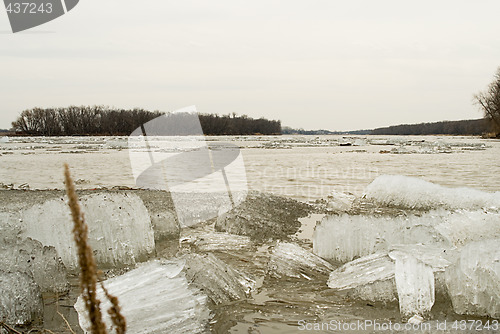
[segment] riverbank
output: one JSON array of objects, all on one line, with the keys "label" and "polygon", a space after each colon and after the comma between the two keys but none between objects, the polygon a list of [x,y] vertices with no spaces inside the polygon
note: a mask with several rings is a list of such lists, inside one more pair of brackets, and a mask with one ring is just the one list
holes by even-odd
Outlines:
[{"label": "riverbank", "polygon": [[[188,227],[181,227],[176,218],[176,209],[169,193],[163,191],[143,190],[79,190],[79,195],[88,218],[91,242],[105,279],[113,278],[119,282],[123,274],[137,268],[149,268],[146,264],[156,261],[180,267],[175,279],[184,281],[205,300],[203,306],[211,315],[197,321],[197,326],[213,333],[282,333],[299,332],[301,324],[374,322],[400,324],[408,320],[400,311],[394,277],[374,278],[369,284],[357,282],[354,289],[335,289],[335,276],[342,272],[345,265],[355,265],[356,260],[373,253],[390,254],[394,241],[407,243],[412,255],[421,258],[411,244],[417,242],[427,244],[429,249],[445,249],[451,254],[472,243],[500,236],[500,231],[487,222],[496,220],[498,213],[495,194],[481,193],[455,201],[460,192],[410,179],[396,182],[408,182],[411,187],[394,190],[400,202],[394,202],[390,188],[382,188],[392,179],[375,182],[367,189],[367,196],[361,197],[339,193],[309,204],[266,193],[250,192],[239,207]],[[18,190],[2,190],[0,194],[0,227],[4,241],[3,252],[16,248],[33,255],[37,248],[27,237],[43,240],[45,253],[55,250],[63,258],[64,270],[59,266],[52,278],[65,281],[55,287],[42,281],[50,289],[64,292],[42,292],[43,314],[32,325],[36,328],[45,328],[57,333],[69,333],[60,311],[78,333],[78,316],[73,306],[78,295],[77,272],[67,254],[60,254],[68,248],[57,248],[61,238],[67,237],[69,245],[73,237],[60,234],[66,208],[64,192],[59,190],[26,191]],[[425,324],[435,325],[437,321],[475,320],[485,324],[493,319],[478,314],[466,316],[456,313],[454,301],[442,289],[447,286],[436,271],[436,296],[429,313],[423,313]],[[158,308],[164,317],[171,313],[172,304],[162,304],[161,297],[150,291],[150,299],[158,301]],[[456,256],[430,261],[437,255],[427,254],[425,263],[451,266]],[[421,202],[422,195],[417,192],[431,189],[442,201]],[[447,224],[459,224],[450,230],[469,231],[465,239],[461,233],[445,234]],[[36,267],[23,267],[10,263],[11,269],[28,270],[37,281]],[[390,284],[378,291],[368,287],[388,279]],[[394,270],[394,262],[387,256],[384,270]],[[137,238],[134,234],[149,229],[151,237]],[[120,225],[132,231],[141,225],[139,232],[122,234]],[[124,251],[127,256],[118,256],[123,242],[129,245]],[[42,235],[45,230],[54,231],[55,239]],[[42,226],[39,234],[29,234],[38,225]],[[455,205],[468,209],[464,212],[451,209]],[[66,280],[56,273],[66,272]],[[467,203],[462,200],[475,197]],[[367,332],[383,332],[372,329]]]}]

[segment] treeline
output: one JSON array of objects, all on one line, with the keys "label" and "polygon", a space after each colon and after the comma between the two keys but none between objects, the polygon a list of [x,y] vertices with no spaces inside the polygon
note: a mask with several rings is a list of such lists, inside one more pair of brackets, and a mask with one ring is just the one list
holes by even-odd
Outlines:
[{"label": "treeline", "polygon": [[369,134],[374,135],[481,135],[489,131],[490,127],[489,122],[484,119],[474,119],[476,120],[444,121],[431,123],[409,124],[405,124],[380,128],[372,130]]},{"label": "treeline", "polygon": [[285,126],[282,129],[282,134],[293,135],[366,135],[370,134],[373,130],[364,130],[344,131],[333,131],[321,129],[319,130],[305,130],[301,128],[297,129]]},{"label": "treeline", "polygon": [[88,135],[128,135],[140,125],[163,114],[159,112],[152,112],[142,109],[134,109],[130,110],[120,109],[113,109],[103,106],[71,106],[63,108],[36,108],[25,110],[21,113],[17,120],[12,123],[13,130],[19,133],[30,135],[57,136]]},{"label": "treeline", "polygon": [[282,128],[282,134],[293,135],[326,135],[339,134],[338,132],[334,132],[327,130],[322,130],[324,129],[318,130],[305,130],[302,128],[296,129],[286,126]]},{"label": "treeline", "polygon": [[268,120],[264,118],[254,119],[246,115],[238,116],[234,113],[231,115],[224,115],[220,116],[216,114],[200,114],[199,117],[202,128],[205,135],[253,135],[257,134],[268,135],[277,135],[281,134],[281,121],[277,120]]},{"label": "treeline", "polygon": [[[19,134],[31,135],[56,136],[91,135],[129,135],[140,126],[164,114],[158,111],[153,112],[139,108],[131,109],[115,109],[103,106],[71,106],[64,108],[34,108],[22,111],[16,121],[12,122],[12,130]],[[211,135],[241,135],[264,134],[281,134],[281,121],[251,118],[245,115],[237,117],[235,113],[231,115],[220,116],[215,114],[200,114],[199,118],[204,134]]]}]

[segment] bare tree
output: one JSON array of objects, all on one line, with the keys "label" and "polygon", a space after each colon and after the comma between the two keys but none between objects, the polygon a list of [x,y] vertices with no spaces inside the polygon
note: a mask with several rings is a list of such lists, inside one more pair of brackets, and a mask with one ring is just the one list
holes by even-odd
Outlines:
[{"label": "bare tree", "polygon": [[[127,135],[143,124],[162,115],[158,110],[153,112],[138,108],[130,110],[112,108],[105,106],[70,106],[65,108],[34,108],[23,111],[16,121],[12,122],[12,126],[15,131],[26,134],[51,136],[64,135]],[[233,113],[234,115],[200,114],[199,118],[204,134],[217,135],[264,134],[281,134],[281,125],[280,121],[263,119],[254,119],[244,115],[240,117]],[[181,131],[178,135],[192,134],[194,130],[186,127],[189,122],[183,121],[181,116],[169,120],[177,131]]]},{"label": "bare tree", "polygon": [[474,99],[475,103],[479,106],[484,113],[485,118],[491,123],[492,129],[498,137],[500,134],[500,66],[495,74],[493,82],[491,82],[486,90],[474,95]]}]

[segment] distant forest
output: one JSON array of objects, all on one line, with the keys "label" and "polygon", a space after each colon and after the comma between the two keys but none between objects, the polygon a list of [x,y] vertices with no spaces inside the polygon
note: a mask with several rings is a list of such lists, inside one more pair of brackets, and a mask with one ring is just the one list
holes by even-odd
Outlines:
[{"label": "distant forest", "polygon": [[362,130],[346,131],[313,130],[295,129],[284,126],[282,132],[284,134],[313,135],[482,135],[491,131],[491,122],[485,119],[474,119],[476,120],[445,121],[429,123],[411,124],[405,124],[379,128]]},{"label": "distant forest", "polygon": [[[102,106],[72,106],[64,108],[35,108],[24,110],[13,124],[10,132],[23,135],[64,136],[81,135],[129,135],[140,126],[164,114],[158,111],[150,111],[138,108],[128,110],[124,109],[118,109]],[[404,124],[367,130],[345,131],[314,130],[294,129],[286,126],[282,128],[280,120],[254,119],[246,115],[238,116],[234,113],[228,115],[202,114],[198,115],[204,135],[271,135],[288,134],[311,135],[346,134],[355,135],[481,135],[492,131],[492,122],[486,119],[481,119],[413,124]],[[5,129],[0,132],[5,133]]]},{"label": "distant forest", "polygon": [[[12,130],[18,134],[50,136],[97,135],[129,135],[143,124],[164,114],[158,111],[153,112],[138,108],[129,110],[121,109],[115,109],[103,106],[71,106],[64,108],[34,108],[23,111],[16,121],[12,122]],[[239,117],[235,113],[231,115],[199,114],[199,118],[204,134],[209,135],[248,135],[259,134],[268,135],[281,134],[281,122],[277,120],[269,120],[262,118],[254,119],[244,115]]]},{"label": "distant forest", "polygon": [[234,113],[231,115],[224,115],[220,116],[215,114],[200,114],[199,117],[202,128],[205,135],[253,135],[257,134],[268,135],[280,135],[282,130],[281,125],[281,121],[277,120],[268,120],[264,118],[254,119],[246,115],[238,116]]},{"label": "distant forest", "polygon": [[287,135],[291,134],[306,135],[326,135],[337,134],[341,134],[341,132],[334,132],[327,130],[305,130],[301,128],[299,129],[295,129],[290,127],[284,126],[282,129],[282,134],[286,134]]},{"label": "distant forest", "polygon": [[490,131],[490,125],[488,121],[484,119],[477,119],[473,120],[445,121],[429,123],[411,124],[405,124],[380,128],[374,129],[368,133],[372,135],[481,135]]}]

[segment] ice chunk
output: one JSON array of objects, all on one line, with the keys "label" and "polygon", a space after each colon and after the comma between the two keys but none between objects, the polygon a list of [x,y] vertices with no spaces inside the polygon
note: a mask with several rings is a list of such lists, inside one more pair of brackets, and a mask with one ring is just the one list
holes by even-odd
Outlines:
[{"label": "ice chunk", "polygon": [[180,227],[173,201],[170,193],[165,191],[145,190],[137,190],[132,192],[138,195],[142,200],[148,211],[152,222],[155,237],[155,241],[161,241],[165,240],[178,239],[180,232]]},{"label": "ice chunk", "polygon": [[469,209],[474,210],[484,208],[491,208],[500,209],[500,192],[491,193],[485,192],[470,188],[448,188],[416,178],[399,175],[383,175],[376,178],[366,189],[366,198],[387,206],[394,206],[415,209],[422,209],[427,210],[442,207],[449,209]]},{"label": "ice chunk", "polygon": [[12,272],[18,271],[23,273],[27,273],[30,277],[33,277],[36,284],[40,286],[42,292],[46,292],[63,293],[69,291],[69,283],[67,279],[65,267],[58,255],[54,247],[44,246],[39,242],[30,238],[24,239],[16,238],[10,239],[0,238],[0,268],[5,271]]},{"label": "ice chunk", "polygon": [[432,267],[419,260],[415,257],[407,253],[399,251],[394,251],[390,253],[391,258],[395,259],[395,279],[397,288],[400,311],[403,321],[407,320],[416,315],[424,318],[428,316],[435,301],[434,273]]},{"label": "ice chunk", "polygon": [[214,304],[221,304],[247,298],[251,291],[255,289],[255,280],[252,278],[234,269],[210,253],[205,255],[193,254],[185,255],[186,265],[185,269],[186,277],[190,284],[203,291],[210,299]]},{"label": "ice chunk", "polygon": [[455,250],[432,245],[414,244],[400,244],[391,246],[389,256],[395,260],[398,257],[402,257],[401,253],[414,257],[421,262],[431,267],[434,272],[443,272],[452,263],[449,261],[455,257]]},{"label": "ice chunk", "polygon": [[461,247],[468,242],[481,240],[487,238],[500,238],[500,214],[486,211],[460,211],[452,212],[441,209],[430,211],[420,215],[412,215],[395,217],[391,216],[343,215],[330,215],[325,217],[321,223],[316,226],[313,238],[314,253],[326,259],[331,259],[342,262],[346,262],[358,257],[389,249],[396,244],[420,244],[436,246],[447,249]]},{"label": "ice chunk", "polygon": [[415,315],[408,319],[408,323],[410,324],[417,325],[421,324],[424,320],[424,318],[423,317],[416,314],[417,315]]},{"label": "ice chunk", "polygon": [[478,241],[484,239],[500,238],[500,224],[497,223],[500,221],[500,214],[484,211],[462,211],[444,214],[439,214],[441,222],[436,226],[436,230],[446,239],[450,246],[455,247],[460,247],[472,241]]},{"label": "ice chunk", "polygon": [[[441,280],[441,276],[436,275],[436,283],[434,279],[434,273],[441,273],[451,264],[448,260],[448,250],[444,248],[418,244],[393,245],[390,252],[381,252],[369,255],[350,262],[332,272],[328,282],[328,286],[341,291],[346,290],[354,298],[376,302],[376,301],[387,302],[395,301],[399,298],[402,315],[407,319],[415,314],[426,315],[434,303],[435,289],[435,284],[441,289],[440,293],[445,294],[444,280]],[[422,276],[428,279],[414,283]],[[432,285],[419,287],[419,284],[430,284],[432,280]],[[423,306],[428,304],[432,301],[428,310]],[[399,261],[398,267],[392,259]],[[416,293],[410,289],[417,287]],[[423,291],[428,294],[417,294]],[[408,262],[407,258],[413,259]],[[414,265],[415,261],[419,265]],[[428,278],[432,275],[432,279]]]},{"label": "ice chunk", "polygon": [[[147,259],[154,251],[154,235],[149,214],[142,201],[136,194],[101,193],[81,197],[81,204],[89,230],[89,242],[93,250],[96,260],[100,266],[111,266],[130,265]],[[72,228],[73,224],[66,201],[62,198],[57,200],[50,200],[41,205],[35,205],[23,212],[23,219],[26,225],[26,235],[41,242],[47,246],[54,246],[68,269],[75,269],[77,265],[76,246],[73,239]]]},{"label": "ice chunk", "polygon": [[397,292],[395,284],[395,264],[386,253],[377,253],[369,255],[350,262],[335,270],[331,273],[327,284],[330,288],[342,291],[348,291],[355,298],[376,302],[378,301],[385,302],[397,301]]},{"label": "ice chunk", "polygon": [[[180,262],[165,262],[153,261],[142,265],[123,275],[106,280],[104,284],[110,293],[118,298],[124,316],[127,322],[127,333],[155,333],[159,334],[168,333],[205,333],[208,325],[210,313],[206,305],[206,296],[202,295],[199,290],[189,286],[183,273],[184,263]],[[80,326],[86,333],[90,333],[90,325],[81,295],[75,304],[75,308],[79,315]],[[100,286],[97,293],[98,297],[101,302],[101,310],[107,310],[110,304],[105,297]],[[107,312],[102,312],[110,334],[111,332],[111,321]]]},{"label": "ice chunk", "polygon": [[188,243],[194,245],[200,252],[219,251],[233,251],[252,248],[253,244],[249,237],[236,235],[220,232],[210,232],[194,233],[190,230],[189,235],[182,236],[181,241],[184,243]]},{"label": "ice chunk", "polygon": [[219,212],[227,212],[233,208],[231,200],[227,192],[217,192],[199,192],[187,193],[178,192],[172,193],[174,200],[177,215],[181,228],[195,225],[218,216]]},{"label": "ice chunk", "polygon": [[398,253],[403,253],[416,259],[420,262],[432,268],[434,275],[434,286],[436,299],[439,297],[441,301],[449,300],[448,294],[448,290],[446,286],[444,275],[445,270],[456,257],[456,250],[454,249],[439,247],[431,245],[413,244],[406,244],[402,245],[396,245],[392,246],[388,256],[396,260]]},{"label": "ice chunk", "polygon": [[151,220],[154,230],[154,235],[155,241],[160,241],[166,239],[170,239],[177,238],[180,232],[180,228],[178,223],[173,212],[164,211],[162,212],[157,212],[151,215]]},{"label": "ice chunk", "polygon": [[0,138],[0,143],[9,143],[10,141],[9,137],[5,136],[4,136]]},{"label": "ice chunk", "polygon": [[446,240],[433,228],[440,219],[430,215],[421,217],[414,216],[404,217],[377,217],[361,215],[328,215],[316,226],[313,237],[313,252],[324,259],[331,259],[344,263],[356,258],[389,249],[391,245],[403,243],[410,244],[416,243],[437,244],[443,244]]},{"label": "ice chunk", "polygon": [[12,242],[17,240],[19,234],[21,233],[23,225],[20,218],[20,214],[16,212],[4,212],[0,211],[0,245],[8,242]]},{"label": "ice chunk", "polygon": [[460,314],[466,314],[482,316],[490,316],[494,318],[500,318],[500,239],[492,239],[470,243],[462,248],[460,255],[455,264],[447,269],[445,275],[450,297],[455,311]]},{"label": "ice chunk", "polygon": [[349,193],[345,193],[339,192],[333,191],[335,192],[330,193],[327,198],[327,209],[338,211],[346,211],[350,210],[354,201],[356,197],[353,195]]},{"label": "ice chunk", "polygon": [[312,207],[307,204],[290,199],[269,194],[252,191],[248,193],[246,200],[234,209],[218,217],[215,227],[216,230],[229,233],[248,236],[255,240],[264,241],[270,239],[284,239],[298,231],[301,225],[297,218],[306,217],[311,212]]},{"label": "ice chunk", "polygon": [[283,242],[278,242],[272,252],[268,266],[268,272],[273,277],[280,278],[284,276],[309,279],[314,275],[322,274],[324,275],[328,275],[335,269],[331,264],[317,256],[295,244]]},{"label": "ice chunk", "polygon": [[0,270],[0,320],[10,325],[27,325],[41,320],[43,313],[43,304],[41,292],[39,288],[35,283],[32,277],[25,273],[17,272],[8,272]]}]

